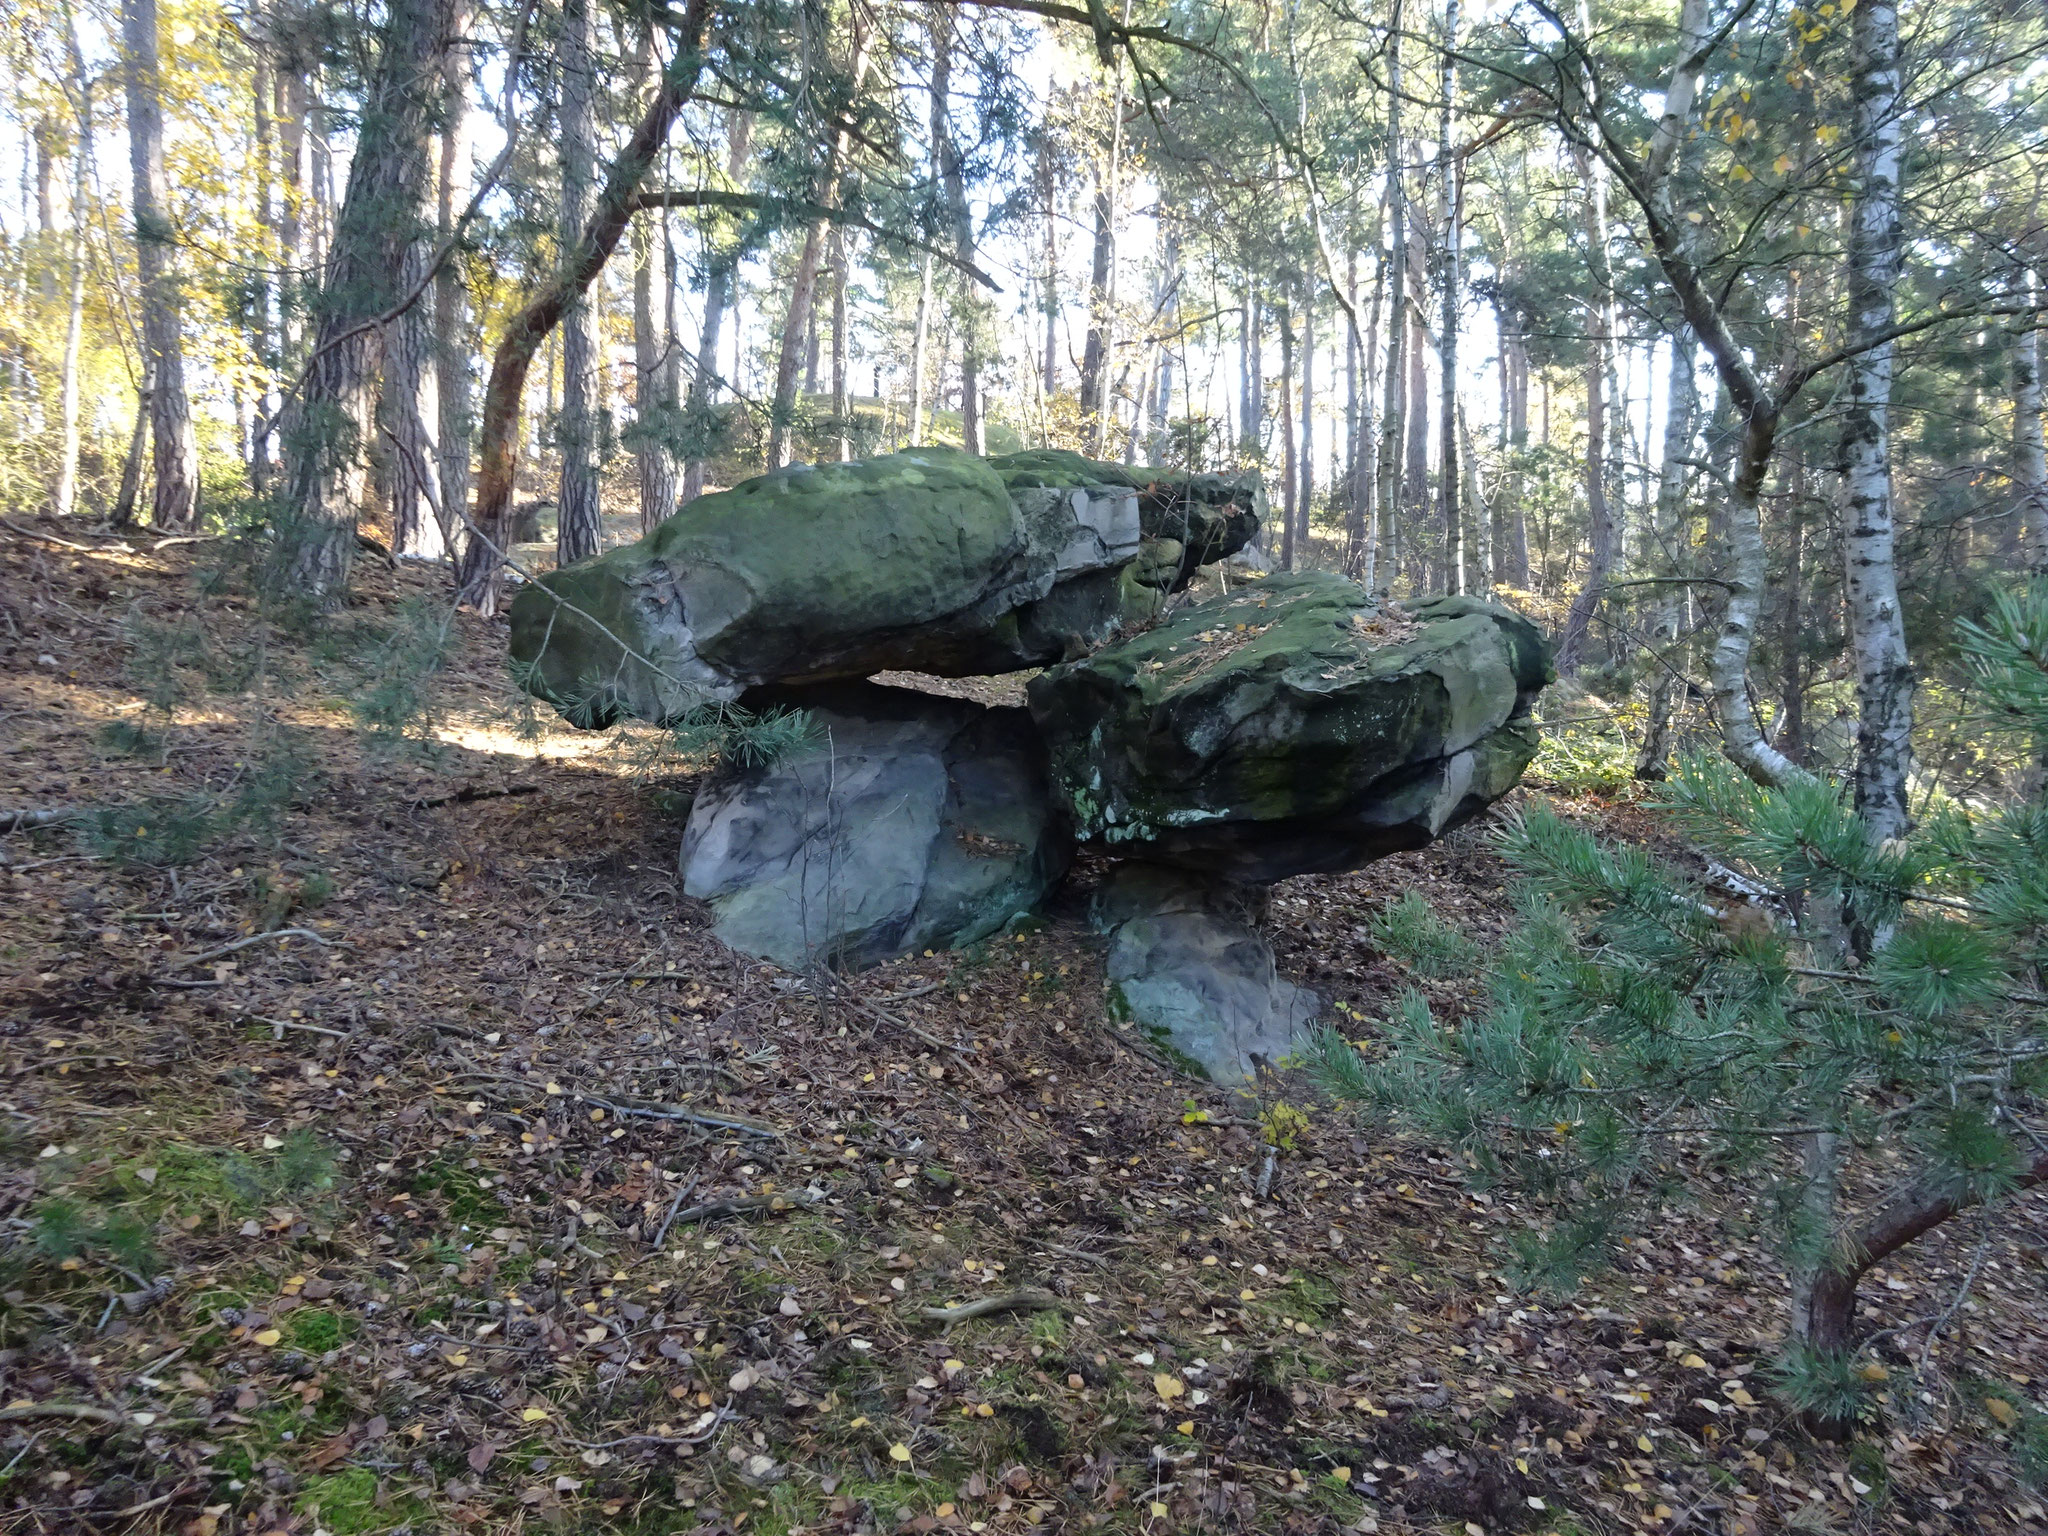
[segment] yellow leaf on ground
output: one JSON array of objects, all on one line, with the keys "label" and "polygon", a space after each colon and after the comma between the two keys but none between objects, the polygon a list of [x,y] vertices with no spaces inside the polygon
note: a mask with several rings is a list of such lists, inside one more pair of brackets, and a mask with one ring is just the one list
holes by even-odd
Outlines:
[{"label": "yellow leaf on ground", "polygon": [[1646,1453],[1654,1451],[1654,1446],[1651,1440],[1645,1435],[1639,1435],[1636,1442],[1639,1449]]},{"label": "yellow leaf on ground", "polygon": [[521,1417],[523,1422],[530,1423],[539,1422],[549,1418],[548,1409],[536,1406],[529,1406],[522,1411]]},{"label": "yellow leaf on ground", "polygon": [[1684,1367],[1692,1369],[1707,1369],[1707,1362],[1698,1353],[1687,1353],[1681,1359],[1680,1364]]},{"label": "yellow leaf on ground", "polygon": [[1163,1372],[1155,1375],[1154,1380],[1155,1390],[1161,1399],[1169,1401],[1185,1392],[1185,1384],[1176,1376]]},{"label": "yellow leaf on ground", "polygon": [[276,1345],[281,1340],[281,1332],[275,1328],[265,1328],[252,1335],[254,1342],[266,1348]]},{"label": "yellow leaf on ground", "polygon": [[2000,1397],[1987,1397],[1984,1401],[1985,1408],[2002,1427],[2009,1429],[2013,1427],[2018,1419],[2018,1413],[2010,1402]]},{"label": "yellow leaf on ground", "polygon": [[911,1453],[907,1445],[899,1442],[890,1446],[889,1455],[892,1460],[901,1463],[908,1463],[911,1459]]}]

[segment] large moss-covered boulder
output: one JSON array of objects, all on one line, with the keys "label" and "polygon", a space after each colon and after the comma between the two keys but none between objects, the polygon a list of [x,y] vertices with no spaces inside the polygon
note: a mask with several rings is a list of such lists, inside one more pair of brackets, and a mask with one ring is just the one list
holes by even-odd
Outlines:
[{"label": "large moss-covered boulder", "polygon": [[684,892],[709,904],[718,936],[734,948],[799,970],[818,964],[857,968],[905,953],[956,947],[987,935],[1033,907],[1065,869],[1072,849],[1067,829],[1049,797],[1042,750],[1026,712],[865,683],[841,683],[755,694],[751,702],[800,712],[811,723],[808,739],[766,766],[720,768],[692,806],[681,855]]},{"label": "large moss-covered boulder", "polygon": [[1537,747],[1530,709],[1552,674],[1547,649],[1531,623],[1500,605],[1460,596],[1383,606],[1352,582],[1321,572],[1252,581],[1180,609],[1160,625],[1039,675],[1029,686],[1030,706],[1047,743],[1056,792],[1067,802],[1080,836],[1118,852],[1252,882],[1347,868],[1427,842],[1482,809],[1514,785]]},{"label": "large moss-covered boulder", "polygon": [[1143,473],[1065,455],[1022,455],[990,461],[935,446],[848,464],[796,465],[698,499],[637,543],[549,574],[522,590],[511,606],[511,652],[527,687],[581,725],[603,727],[623,714],[667,722],[710,700],[731,700],[754,686],[862,677],[891,668],[954,676],[1005,672],[1052,661],[1100,643],[1128,624],[1148,620],[1195,564],[1227,555],[1257,529],[1257,484]]}]

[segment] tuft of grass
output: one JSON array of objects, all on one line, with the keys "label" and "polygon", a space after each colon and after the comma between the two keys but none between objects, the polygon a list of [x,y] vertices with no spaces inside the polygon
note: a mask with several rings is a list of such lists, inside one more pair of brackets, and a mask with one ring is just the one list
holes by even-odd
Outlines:
[{"label": "tuft of grass", "polygon": [[309,1355],[322,1355],[339,1347],[345,1335],[343,1319],[337,1314],[326,1309],[301,1307],[287,1314],[283,1330],[293,1347]]}]

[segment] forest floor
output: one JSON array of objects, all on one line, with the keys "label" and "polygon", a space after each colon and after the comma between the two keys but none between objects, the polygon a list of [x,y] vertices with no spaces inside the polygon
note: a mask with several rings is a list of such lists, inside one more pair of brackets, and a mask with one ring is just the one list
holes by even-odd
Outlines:
[{"label": "forest floor", "polygon": [[[2016,1202],[1992,1231],[1959,1220],[1866,1283],[1869,1324],[1888,1329],[1937,1311],[1976,1273],[1923,1379],[1900,1341],[1868,1431],[1849,1447],[1808,1440],[1767,1384],[1786,1297],[1738,1187],[1666,1214],[1620,1267],[1562,1300],[1517,1293],[1495,1269],[1520,1217],[1424,1144],[1358,1125],[1285,1073],[1253,1104],[1177,1075],[1106,1012],[1100,953],[1079,918],[1087,864],[1039,929],[817,985],[725,951],[675,875],[687,773],[565,729],[526,739],[507,703],[501,625],[459,616],[425,724],[367,730],[438,591],[433,573],[362,563],[353,607],[296,632],[273,624],[250,579],[210,579],[228,545],[88,537],[50,523],[0,529],[0,811],[88,811],[0,837],[0,1531],[923,1531],[1996,1532],[2048,1529],[2008,1443],[2048,1373],[2048,1196]],[[1484,945],[1511,919],[1506,874],[1481,827],[1350,875],[1288,881],[1271,909],[1283,970],[1341,1005],[1362,1040],[1410,985],[1455,1018],[1477,984],[1421,981],[1371,942],[1371,916],[1413,889]],[[1663,836],[1638,806],[1535,785],[1624,837]],[[930,1310],[980,1302],[991,1310],[949,1323]]]}]

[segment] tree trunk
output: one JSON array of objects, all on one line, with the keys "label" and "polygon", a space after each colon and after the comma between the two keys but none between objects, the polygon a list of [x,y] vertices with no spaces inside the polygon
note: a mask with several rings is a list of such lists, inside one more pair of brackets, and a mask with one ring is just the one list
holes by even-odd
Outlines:
[{"label": "tree trunk", "polygon": [[[794,457],[798,374],[812,336],[817,280],[824,255],[829,218],[821,213],[807,225],[790,291],[781,338],[771,407],[766,459],[769,470],[785,467]],[[843,129],[833,129],[814,187],[814,200],[824,209],[836,208],[845,137]],[[852,95],[857,99],[866,72],[869,54],[868,32],[856,12],[849,67]],[[934,81],[942,80],[943,66],[934,62]]]},{"label": "tree trunk", "polygon": [[1248,287],[1244,300],[1240,334],[1240,452],[1243,459],[1255,464],[1263,461],[1263,412],[1264,408],[1263,351],[1264,305],[1256,288]]},{"label": "tree trunk", "polygon": [[1380,536],[1368,545],[1362,583],[1372,592],[1390,590],[1395,573],[1397,526],[1402,487],[1401,444],[1404,430],[1405,344],[1407,325],[1406,264],[1406,194],[1401,182],[1400,137],[1402,0],[1393,0],[1387,40],[1387,157],[1385,173],[1389,211],[1389,242],[1382,260],[1388,263],[1389,285],[1388,335],[1378,460]]},{"label": "tree trunk", "polygon": [[[685,430],[694,443],[712,438],[712,390],[718,375],[718,350],[724,314],[729,304],[737,252],[713,252],[707,277],[702,329],[688,401]],[[734,109],[728,116],[727,181],[736,181],[750,153],[752,114]],[[686,504],[703,494],[705,461],[700,455],[685,458],[680,502]]]},{"label": "tree trunk", "polygon": [[1901,837],[1909,824],[1906,782],[1911,750],[1913,684],[1895,573],[1889,425],[1893,346],[1876,340],[1894,324],[1893,291],[1900,277],[1901,229],[1900,64],[1896,0],[1866,0],[1851,14],[1854,187],[1846,278],[1849,302],[1845,341],[1856,350],[1847,363],[1846,413],[1842,444],[1845,507],[1846,596],[1857,675],[1858,722],[1854,801],[1867,834],[1874,843]]},{"label": "tree trunk", "polygon": [[464,559],[460,589],[464,599],[486,615],[496,612],[498,572],[507,535],[516,477],[520,407],[530,363],[566,308],[603,270],[630,219],[641,186],[683,103],[692,97],[704,66],[703,38],[710,7],[709,0],[687,0],[671,60],[660,76],[654,96],[612,165],[595,211],[552,281],[525,304],[511,320],[495,354],[484,401],[474,522]]},{"label": "tree trunk", "polygon": [[[928,14],[932,48],[931,133],[934,153],[951,224],[956,256],[971,267],[975,251],[975,235],[964,183],[964,165],[950,125],[950,73],[953,51],[953,11],[949,3],[931,5]],[[960,283],[958,304],[962,354],[961,413],[963,446],[966,452],[980,456],[986,453],[986,436],[982,413],[983,320],[980,304],[972,289],[964,282]]]},{"label": "tree trunk", "polygon": [[280,368],[289,370],[298,364],[303,340],[305,296],[310,284],[310,269],[305,257],[306,196],[306,86],[304,65],[297,52],[298,39],[273,28],[273,41],[279,48],[275,102],[278,126],[280,183],[278,218],[281,270],[279,304]]},{"label": "tree trunk", "polygon": [[1460,319],[1460,271],[1463,183],[1462,168],[1452,143],[1454,99],[1458,82],[1456,59],[1459,19],[1459,0],[1444,0],[1444,46],[1440,69],[1439,169],[1446,212],[1445,242],[1442,254],[1442,306],[1439,345],[1441,378],[1440,489],[1446,539],[1446,559],[1450,592],[1462,595],[1467,591],[1466,542],[1457,399],[1457,368]]},{"label": "tree trunk", "polygon": [[[443,522],[446,503],[439,476],[441,455],[434,434],[440,414],[431,317],[417,301],[387,328],[384,344],[383,427],[394,451],[390,477],[394,556],[439,562],[449,553]],[[409,243],[398,289],[408,293],[423,280],[431,253],[424,235]]]},{"label": "tree trunk", "polygon": [[1678,552],[1689,543],[1684,537],[1686,484],[1697,417],[1696,345],[1689,327],[1681,323],[1673,338],[1661,467],[1654,514],[1655,569],[1670,582],[1654,594],[1649,621],[1652,679],[1644,741],[1634,772],[1639,780],[1660,781],[1667,777],[1672,703],[1678,684],[1676,645],[1685,609],[1685,589],[1676,581],[1683,571]]},{"label": "tree trunk", "polygon": [[144,453],[148,430],[153,418],[150,381],[146,372],[137,396],[136,414],[129,447],[124,458],[122,475],[110,520],[116,528],[126,528],[132,525],[140,492]]},{"label": "tree trunk", "polygon": [[68,40],[71,71],[70,91],[76,107],[78,135],[73,154],[68,261],[69,271],[65,334],[59,388],[60,447],[51,507],[58,517],[69,516],[75,508],[80,447],[80,372],[86,265],[86,216],[92,136],[91,81],[85,72],[73,23]]},{"label": "tree trunk", "polygon": [[918,300],[915,315],[911,365],[911,394],[909,411],[908,446],[918,446],[923,442],[925,425],[927,360],[933,291],[933,258],[928,252],[923,259]]},{"label": "tree trunk", "polygon": [[[596,315],[587,289],[578,289],[567,305],[561,323],[562,365],[562,407],[555,431],[561,457],[557,518],[557,564],[562,567],[597,554],[602,541],[595,391],[599,344]],[[560,251],[571,252],[590,218],[595,170],[595,27],[591,0],[563,0],[558,58],[559,90],[558,114],[561,174],[557,226]]]},{"label": "tree trunk", "polygon": [[835,226],[832,232],[829,256],[832,278],[831,351],[832,409],[836,441],[836,460],[843,463],[853,459],[853,446],[849,378],[848,254],[843,230]]},{"label": "tree trunk", "polygon": [[[1110,132],[1106,161],[1096,166],[1094,210],[1095,220],[1089,294],[1089,326],[1085,340],[1080,389],[1080,405],[1091,454],[1100,455],[1106,438],[1109,403],[1107,396],[1109,359],[1116,301],[1115,227],[1120,188],[1123,135],[1124,84],[1119,56],[1113,75]],[[1123,16],[1128,21],[1132,4],[1125,0]]]},{"label": "tree trunk", "polygon": [[[2037,576],[2048,576],[2048,446],[2044,446],[2042,390],[2044,351],[2039,313],[2024,315],[2014,359],[2015,478],[2019,489],[2022,560],[2025,571]],[[2030,305],[2039,303],[2040,284],[2037,270],[2030,265],[2023,273],[2022,289]]]},{"label": "tree trunk", "polygon": [[145,369],[152,381],[149,393],[154,487],[151,522],[158,528],[180,532],[196,525],[198,514],[198,452],[186,389],[181,329],[181,298],[171,258],[176,236],[167,212],[156,0],[122,0],[122,16],[138,286],[140,293]]},{"label": "tree trunk", "polygon": [[[468,504],[470,443],[473,421],[467,293],[460,261],[450,258],[436,274],[432,303],[439,418],[437,435],[444,538],[452,554],[464,545],[459,512]],[[437,183],[437,234],[442,243],[452,238],[471,183],[468,54],[460,44],[475,20],[470,0],[455,0],[449,28],[454,42],[442,55],[442,126]]]},{"label": "tree trunk", "polygon": [[1314,322],[1315,282],[1313,272],[1304,273],[1298,404],[1301,443],[1298,470],[1299,487],[1296,498],[1296,544],[1300,559],[1306,564],[1309,557],[1313,497],[1315,478],[1314,418],[1314,369],[1316,338]]},{"label": "tree trunk", "polygon": [[[263,379],[254,407],[258,424],[247,445],[249,480],[252,492],[259,496],[265,492],[270,464],[270,424],[274,407],[274,376],[277,360],[272,337],[272,294],[266,262],[250,275],[249,310],[251,351]],[[252,83],[253,159],[257,227],[267,234],[274,232],[272,101],[276,90],[266,56],[259,47],[255,54]]]},{"label": "tree trunk", "polygon": [[1604,162],[1580,149],[1574,153],[1585,192],[1585,230],[1594,291],[1589,304],[1589,355],[1585,373],[1587,442],[1585,486],[1589,526],[1589,557],[1584,580],[1571,605],[1557,647],[1555,666],[1562,677],[1576,672],[1594,613],[1601,603],[1614,556],[1614,522],[1608,497],[1606,440],[1608,375],[1614,323],[1613,273],[1608,253],[1607,171]]},{"label": "tree trunk", "polygon": [[1043,292],[1042,296],[1045,324],[1043,367],[1043,395],[1048,402],[1058,392],[1059,364],[1057,342],[1057,326],[1060,310],[1059,260],[1057,217],[1057,175],[1048,138],[1041,146],[1038,167],[1039,190],[1044,204],[1045,235]]},{"label": "tree trunk", "polygon": [[[635,449],[642,533],[650,532],[674,511],[679,470],[672,446],[679,410],[673,361],[678,342],[672,331],[664,328],[655,308],[656,240],[660,233],[650,215],[641,215],[634,227]],[[664,261],[661,274],[666,282],[668,276]]]},{"label": "tree trunk", "polygon": [[390,8],[316,308],[315,351],[286,430],[290,503],[300,527],[290,571],[299,592],[320,602],[334,601],[346,586],[355,547],[358,514],[365,495],[370,447],[376,431],[377,380],[385,349],[383,317],[402,291],[408,253],[422,233],[428,182],[429,137],[437,106],[440,53],[448,34],[448,0],[398,0]]},{"label": "tree trunk", "polygon": [[1295,563],[1297,488],[1297,440],[1295,414],[1295,339],[1290,305],[1283,297],[1278,310],[1281,348],[1280,402],[1282,445],[1282,514],[1279,564],[1283,569],[1292,570]]}]

